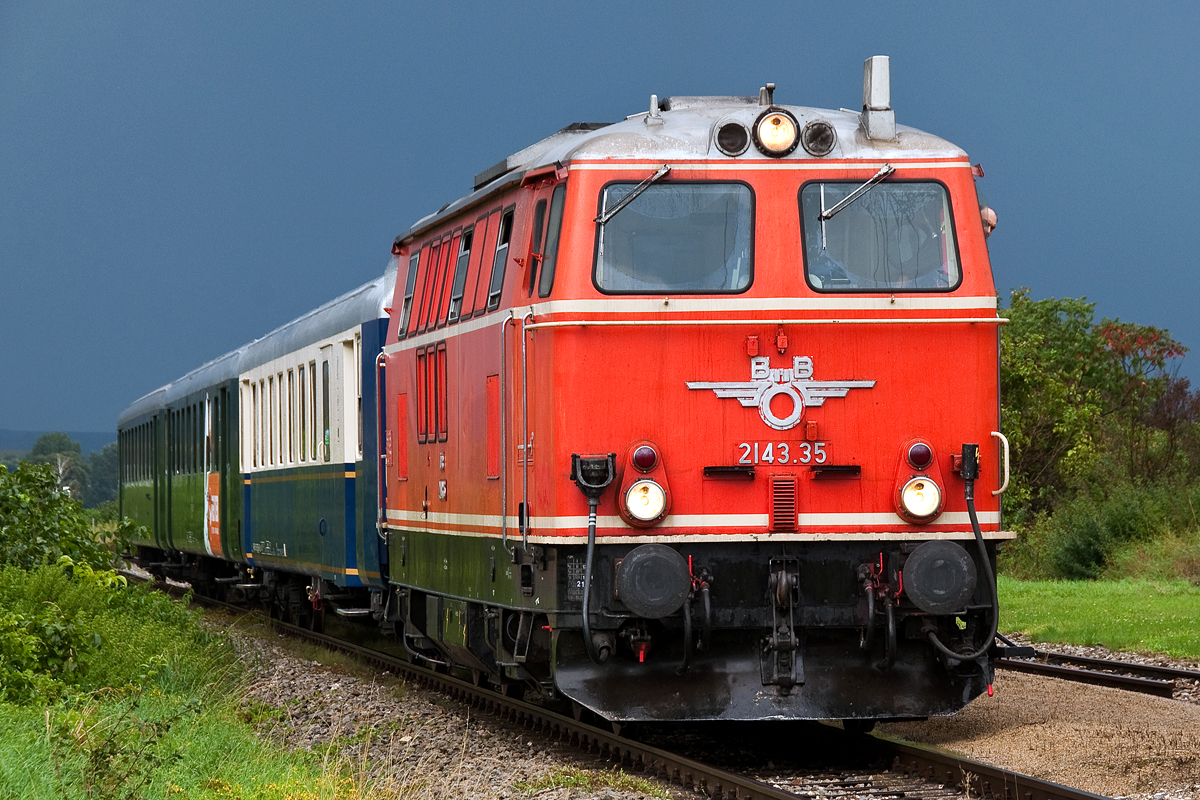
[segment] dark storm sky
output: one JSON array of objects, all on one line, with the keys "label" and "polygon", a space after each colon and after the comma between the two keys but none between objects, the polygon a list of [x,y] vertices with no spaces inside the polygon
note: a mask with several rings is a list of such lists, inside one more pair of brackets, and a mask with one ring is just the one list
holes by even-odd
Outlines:
[{"label": "dark storm sky", "polygon": [[[1199,209],[1197,36],[1200,14],[1195,3],[1056,3],[1046,10],[976,2],[543,3],[521,2],[474,4],[169,2],[0,0],[0,428],[112,430],[120,410],[136,397],[381,273],[394,236],[420,217],[469,191],[473,174],[573,121],[612,121],[646,109],[650,94],[749,94],[773,80],[777,102],[831,108],[861,106],[862,60],[873,54],[890,54],[897,122],[939,134],[963,147],[988,173],[979,184],[1001,216],[990,246],[999,290],[1029,285],[1035,297],[1088,296],[1101,315],[1165,327],[1184,343],[1200,349],[1194,240]],[[1200,383],[1200,350],[1184,362],[1181,373]]]}]

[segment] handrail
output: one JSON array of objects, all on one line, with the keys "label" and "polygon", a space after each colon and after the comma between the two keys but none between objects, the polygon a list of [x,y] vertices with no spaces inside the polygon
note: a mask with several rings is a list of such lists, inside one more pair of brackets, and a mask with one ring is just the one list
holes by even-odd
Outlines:
[{"label": "handrail", "polygon": [[[385,533],[386,519],[386,477],[387,457],[384,451],[383,430],[385,426],[386,390],[381,376],[382,362],[386,360],[386,353],[380,352],[375,359],[376,381],[376,412],[377,466],[377,537],[386,542],[387,538]],[[400,442],[396,441],[396,447],[400,446]]]},{"label": "handrail", "polygon": [[511,309],[501,324],[500,347],[500,385],[499,389],[500,397],[500,457],[501,503],[501,543],[504,550],[511,554],[507,542],[507,521],[508,517],[507,494],[507,483],[508,479],[507,464],[507,438],[508,416],[506,369],[506,336],[508,327],[515,317]]},{"label": "handrail", "polygon": [[528,470],[530,459],[530,440],[528,426],[527,336],[527,332],[530,328],[526,321],[533,319],[533,314],[531,309],[522,316],[521,366],[522,372],[522,422],[523,444],[521,449],[522,455],[522,501],[520,521],[523,551],[528,549],[528,534],[530,517],[528,499]]},{"label": "handrail", "polygon": [[1003,493],[1008,487],[1010,475],[1010,447],[1007,439],[1000,431],[992,431],[991,436],[1000,440],[1003,444],[1004,462],[1003,482],[999,489],[991,492],[992,496],[997,496]]}]

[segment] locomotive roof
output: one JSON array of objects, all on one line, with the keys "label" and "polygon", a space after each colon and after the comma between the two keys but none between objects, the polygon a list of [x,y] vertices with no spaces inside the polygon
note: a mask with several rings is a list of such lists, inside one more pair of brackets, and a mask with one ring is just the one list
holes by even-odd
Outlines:
[{"label": "locomotive roof", "polygon": [[392,300],[398,259],[392,257],[383,275],[279,327],[264,336],[206,363],[176,380],[147,394],[132,403],[119,417],[118,428],[124,428],[126,424],[206,388],[234,380],[243,372],[355,326],[387,315],[387,306]]},{"label": "locomotive roof", "polygon": [[[946,140],[911,127],[896,125],[896,139],[870,139],[857,111],[761,103],[760,98],[728,96],[700,97],[670,97],[656,104],[656,113],[642,112],[615,123],[575,123],[522,150],[477,175],[474,192],[419,220],[397,238],[397,243],[420,234],[444,220],[521,181],[525,174],[557,164],[566,165],[573,160],[636,159],[671,161],[694,159],[751,162],[815,162],[842,159],[859,159],[875,163],[892,159],[937,158],[966,158],[966,152]],[[801,148],[781,159],[767,157],[751,146],[741,156],[726,156],[715,146],[716,129],[728,122],[740,122],[750,130],[758,117],[769,108],[784,109],[796,116],[800,128],[810,121],[821,120],[830,124],[836,132],[836,145],[824,158],[811,156]]]}]

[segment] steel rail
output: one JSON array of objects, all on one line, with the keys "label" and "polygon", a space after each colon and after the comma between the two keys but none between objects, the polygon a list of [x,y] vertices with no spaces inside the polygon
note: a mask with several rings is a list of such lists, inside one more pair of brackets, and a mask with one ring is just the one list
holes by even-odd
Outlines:
[{"label": "steel rail", "polygon": [[1053,677],[1085,683],[1140,692],[1169,698],[1173,697],[1177,679],[1200,682],[1200,672],[1175,668],[1075,655],[1058,652],[1036,650],[1034,660],[1003,658],[994,661],[996,667],[1014,671]]},{"label": "steel rail", "polygon": [[[533,704],[512,698],[443,673],[421,668],[400,658],[275,619],[269,620],[273,627],[384,667],[417,683],[469,706],[609,760],[631,770],[659,778],[694,793],[719,800],[794,800],[798,795],[769,784],[629,739]],[[954,753],[878,734],[863,735],[858,741],[891,760],[892,772],[966,791],[969,795],[996,800],[1106,800],[1101,796],[973,760]],[[192,595],[197,603],[224,607],[244,612],[246,608],[199,595]],[[179,587],[170,587],[160,584],[161,588],[179,591]],[[146,579],[128,575],[137,581]]]},{"label": "steel rail", "polygon": [[1104,800],[1104,796],[1065,786],[962,757],[954,753],[936,748],[918,745],[878,734],[872,734],[873,738],[889,751],[895,753],[892,769],[920,775],[931,781],[943,779],[945,783],[964,787],[970,796],[1000,800]]},{"label": "steel rail", "polygon": [[[717,768],[675,753],[648,746],[535,705],[516,700],[441,673],[429,671],[371,649],[273,620],[275,627],[365,658],[411,678],[420,684],[447,694],[458,701],[576,746],[581,749],[703,795],[719,799],[777,798],[781,800],[794,800],[796,794],[749,777]],[[1106,800],[1103,796],[1007,770],[950,752],[872,733],[861,740],[892,760],[892,771],[961,789],[984,799],[990,795],[995,800]]]},{"label": "steel rail", "polygon": [[1164,678],[1177,678],[1195,681],[1200,681],[1200,671],[1117,660],[1074,655],[1055,651],[1043,651],[1037,650],[1036,658],[1100,669],[1111,669]]}]

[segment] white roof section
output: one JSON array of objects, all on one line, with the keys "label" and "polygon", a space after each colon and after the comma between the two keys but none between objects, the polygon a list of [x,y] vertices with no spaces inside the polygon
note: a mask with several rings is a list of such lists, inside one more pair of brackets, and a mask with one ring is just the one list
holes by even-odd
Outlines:
[{"label": "white roof section", "polygon": [[[834,110],[800,106],[762,103],[759,97],[670,97],[657,104],[658,113],[642,112],[614,124],[576,123],[519,152],[476,176],[477,190],[422,219],[397,238],[399,242],[517,182],[528,172],[557,164],[568,166],[575,160],[641,159],[664,163],[679,161],[773,162],[783,164],[805,161],[811,163],[842,159],[876,162],[900,159],[967,159],[966,152],[940,137],[903,125],[896,125],[896,139],[871,139],[864,127],[861,112],[844,109]],[[715,146],[717,129],[729,122],[739,122],[751,131],[757,118],[769,109],[785,109],[795,116],[802,131],[807,122],[823,121],[835,128],[837,141],[831,153],[816,158],[800,147],[784,158],[767,157],[752,145],[740,156],[726,156]]]},{"label": "white roof section", "polygon": [[130,405],[119,417],[118,428],[124,428],[127,423],[205,389],[236,379],[241,373],[323,339],[367,322],[388,317],[387,309],[392,300],[397,270],[397,257],[392,257],[383,275],[311,311],[252,342],[207,363],[176,380],[147,394]]}]

